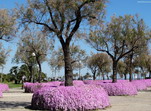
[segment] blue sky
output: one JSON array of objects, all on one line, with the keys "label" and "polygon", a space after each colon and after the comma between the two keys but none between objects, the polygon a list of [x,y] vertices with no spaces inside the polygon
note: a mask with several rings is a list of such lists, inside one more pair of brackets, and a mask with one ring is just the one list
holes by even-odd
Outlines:
[{"label": "blue sky", "polygon": [[[107,4],[106,13],[106,21],[109,21],[111,16],[114,14],[118,15],[133,14],[131,15],[138,14],[139,14],[140,17],[144,19],[145,23],[150,27],[151,27],[151,0],[144,0],[149,2],[147,3],[139,3],[141,2],[139,1],[144,2],[143,0],[109,0],[109,3]],[[16,41],[13,41],[10,43],[3,42],[5,48],[11,47],[12,48],[12,52],[11,52],[3,71],[4,73],[8,73],[10,68],[16,64],[11,63],[12,59],[14,56],[16,49]],[[0,0],[0,9],[6,8],[9,9],[16,7],[16,3],[20,4],[25,3],[26,0]],[[52,74],[48,64],[47,63],[43,63],[45,64],[42,64],[43,72],[47,73],[49,77]],[[88,52],[90,53],[91,51],[96,52],[92,49],[91,49],[89,45],[81,45],[84,44],[80,42],[76,43],[80,45],[82,49],[84,49]],[[86,69],[83,69],[81,72],[84,74],[88,71],[90,70]],[[57,74],[61,75],[64,74],[63,70],[62,70]]]}]

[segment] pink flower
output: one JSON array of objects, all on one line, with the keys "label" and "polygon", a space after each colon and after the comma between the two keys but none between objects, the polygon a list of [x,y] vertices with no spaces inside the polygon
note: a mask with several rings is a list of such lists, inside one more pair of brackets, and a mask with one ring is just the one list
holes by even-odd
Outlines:
[{"label": "pink flower", "polygon": [[43,88],[34,93],[32,99],[32,107],[35,109],[50,110],[54,111],[61,110],[67,111],[68,110],[81,111],[97,109],[101,109],[106,107],[110,105],[108,96],[104,89],[100,86],[92,85],[83,85],[79,86],[70,86],[66,87],[64,86],[56,87],[52,88],[48,87]]},{"label": "pink flower", "polygon": [[135,86],[138,91],[145,90],[147,90],[147,85],[146,84],[147,80],[145,83],[145,80],[133,80],[131,83]]},{"label": "pink flower", "polygon": [[109,96],[118,96],[127,95],[131,96],[132,95],[136,95],[137,94],[137,90],[135,86],[131,83],[127,81],[123,81],[121,80],[116,83],[108,82],[98,84],[101,85],[107,92]]},{"label": "pink flower", "polygon": [[4,92],[9,90],[9,88],[7,84],[4,84],[0,83],[0,97],[4,96],[2,94],[2,92]]}]

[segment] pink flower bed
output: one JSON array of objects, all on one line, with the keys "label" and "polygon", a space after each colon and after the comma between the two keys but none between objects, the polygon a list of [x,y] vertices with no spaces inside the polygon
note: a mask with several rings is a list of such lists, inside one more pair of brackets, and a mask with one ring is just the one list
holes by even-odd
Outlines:
[{"label": "pink flower bed", "polygon": [[8,91],[9,89],[8,85],[6,84],[4,84],[0,83],[0,88],[1,92]]},{"label": "pink flower bed", "polygon": [[[84,80],[83,82],[86,84],[94,84],[107,83],[111,83],[113,81],[111,80]],[[117,82],[129,82],[129,80],[117,80]]]},{"label": "pink flower bed", "polygon": [[[103,82],[103,80],[84,80],[84,82],[83,80],[84,84],[92,84],[90,85],[94,84],[98,84]],[[110,80],[105,80],[108,81],[112,81]]]},{"label": "pink flower bed", "polygon": [[70,86],[66,87],[64,86],[49,88],[46,87],[41,90],[39,90],[33,94],[32,101],[32,105],[33,109],[38,109],[56,111],[60,110],[67,111],[83,111],[96,109],[100,109],[110,106],[109,100],[108,96],[106,92],[102,87],[93,85],[84,85],[82,86]]},{"label": "pink flower bed", "polygon": [[39,90],[44,87],[55,87],[60,85],[62,83],[58,81],[53,81],[55,82],[41,83],[27,83],[29,82],[24,83],[25,92],[28,93],[32,93],[38,90]]},{"label": "pink flower bed", "polygon": [[[73,82],[73,86],[78,86],[85,85],[83,81],[79,80],[74,80]],[[64,86],[64,82],[63,82],[59,85]]]},{"label": "pink flower bed", "polygon": [[120,81],[116,83],[106,82],[108,83],[100,83],[100,84],[107,92],[109,96],[122,96],[127,95],[131,96],[132,95],[136,95],[137,94],[137,90],[135,86],[134,86],[129,82],[125,81],[121,82],[123,81]]},{"label": "pink flower bed", "polygon": [[140,80],[133,80],[131,83],[135,86],[138,91],[145,90],[147,90],[147,86],[145,82],[146,81]]},{"label": "pink flower bed", "polygon": [[143,83],[144,81],[147,87],[151,87],[151,79],[144,79],[143,81],[142,79]]},{"label": "pink flower bed", "polygon": [[4,96],[2,94],[2,93],[9,90],[9,88],[7,84],[4,84],[0,83],[0,97]]}]

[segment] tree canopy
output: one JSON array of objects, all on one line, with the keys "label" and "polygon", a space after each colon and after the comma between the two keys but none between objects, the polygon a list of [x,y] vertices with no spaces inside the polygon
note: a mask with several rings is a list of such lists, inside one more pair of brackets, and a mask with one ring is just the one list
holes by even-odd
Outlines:
[{"label": "tree canopy", "polygon": [[135,50],[147,44],[147,40],[150,39],[150,34],[148,29],[143,20],[144,19],[138,19],[140,18],[136,15],[137,16],[128,15],[124,15],[126,16],[118,16],[120,17],[113,16],[110,22],[106,24],[103,27],[101,23],[101,25],[100,28],[92,29],[90,33],[90,35],[87,41],[98,51],[101,51],[107,53],[111,58],[113,62],[113,82],[116,82],[117,76],[117,64],[120,59],[129,54]]},{"label": "tree canopy", "polygon": [[15,27],[16,23],[16,17],[12,16],[8,10],[4,9],[0,9],[0,39],[6,40],[7,41],[12,39],[15,35],[16,29],[16,25]]}]

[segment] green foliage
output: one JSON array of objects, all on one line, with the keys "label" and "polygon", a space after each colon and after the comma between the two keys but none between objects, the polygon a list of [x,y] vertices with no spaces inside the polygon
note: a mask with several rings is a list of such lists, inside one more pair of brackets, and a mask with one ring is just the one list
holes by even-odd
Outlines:
[{"label": "green foliage", "polygon": [[3,48],[2,43],[0,43],[0,67],[2,67],[3,68],[5,64],[10,51],[11,50],[7,50]]},{"label": "green foliage", "polygon": [[104,80],[104,75],[109,73],[111,70],[111,62],[110,58],[107,54],[103,53],[97,53],[99,54],[94,54],[90,57],[89,57],[87,62],[88,68],[92,71],[93,75],[94,76],[98,76],[102,75],[102,76]]},{"label": "green foliage", "polygon": [[11,40],[12,36],[15,36],[16,27],[15,26],[16,23],[15,22],[16,18],[9,13],[8,10],[4,9],[0,9],[0,39],[7,40],[5,41]]},{"label": "green foliage", "polygon": [[[17,51],[14,58],[14,62],[20,62],[30,65],[35,64],[35,62],[37,62],[37,59],[35,58],[38,58],[38,60],[41,63],[45,61],[46,61],[46,57],[53,47],[52,42],[47,39],[47,35],[39,31],[37,30],[39,29],[29,29],[27,30],[23,33],[22,34],[18,47]],[[33,54],[34,52],[34,56]]]},{"label": "green foliage", "polygon": [[[5,79],[3,81],[9,82],[13,82],[13,80],[15,84],[20,84],[22,81],[22,77],[25,76],[26,77],[25,81],[30,81],[31,77],[28,67],[26,64],[21,65],[20,67],[16,66],[14,66],[10,69],[10,73],[5,75],[3,75],[3,79]],[[34,71],[35,81],[38,81],[38,68],[36,67],[33,68]],[[43,81],[47,78],[46,74],[42,72],[42,81]]]}]

